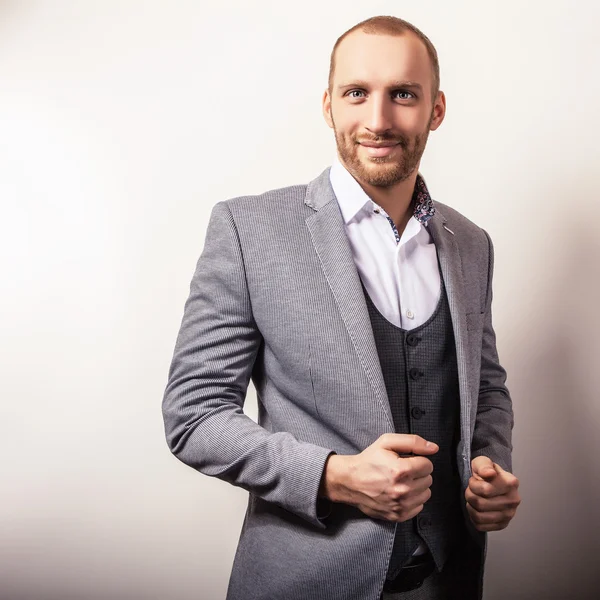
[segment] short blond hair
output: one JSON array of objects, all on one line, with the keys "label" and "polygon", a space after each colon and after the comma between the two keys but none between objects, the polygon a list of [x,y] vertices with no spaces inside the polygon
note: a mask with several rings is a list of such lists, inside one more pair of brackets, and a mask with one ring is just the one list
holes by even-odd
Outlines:
[{"label": "short blond hair", "polygon": [[438,55],[436,50],[429,38],[416,27],[410,23],[402,19],[392,16],[376,16],[365,20],[355,25],[340,36],[335,43],[331,54],[328,80],[329,92],[332,93],[333,76],[335,68],[335,55],[338,47],[343,40],[351,33],[358,30],[368,34],[400,36],[410,32],[417,36],[424,44],[428,53],[431,62],[433,74],[432,87],[432,99],[434,102],[440,88],[440,79]]}]

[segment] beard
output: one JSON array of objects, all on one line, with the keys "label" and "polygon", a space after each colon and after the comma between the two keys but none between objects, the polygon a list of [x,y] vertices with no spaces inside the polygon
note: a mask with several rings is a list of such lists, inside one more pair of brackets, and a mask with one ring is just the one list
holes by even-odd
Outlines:
[{"label": "beard", "polygon": [[424,131],[411,137],[400,134],[385,134],[373,137],[362,136],[359,141],[377,143],[394,142],[398,143],[399,149],[395,149],[391,155],[380,157],[359,157],[360,145],[355,138],[346,137],[338,131],[334,123],[334,130],[337,148],[342,161],[350,173],[360,182],[376,187],[389,187],[407,179],[417,169],[426,145],[429,133],[429,127],[433,119],[433,113]]}]

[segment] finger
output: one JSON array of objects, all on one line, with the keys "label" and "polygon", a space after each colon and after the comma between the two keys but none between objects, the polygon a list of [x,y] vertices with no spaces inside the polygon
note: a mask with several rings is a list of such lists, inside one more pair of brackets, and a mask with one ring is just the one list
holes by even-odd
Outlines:
[{"label": "finger", "polygon": [[397,484],[391,489],[390,498],[394,501],[398,502],[405,498],[418,495],[430,488],[432,481],[432,477],[429,475],[418,479],[405,481],[404,481]]},{"label": "finger", "polygon": [[435,454],[439,449],[437,444],[427,441],[419,435],[387,433],[379,437],[379,443],[385,448],[400,454],[428,455]]},{"label": "finger", "polygon": [[409,457],[396,457],[393,462],[390,462],[391,474],[392,478],[397,482],[403,482],[419,478],[430,475],[433,471],[433,464],[429,459],[422,457],[411,456]]},{"label": "finger", "polygon": [[495,478],[498,474],[491,459],[485,456],[479,456],[474,458],[471,463],[473,474],[480,477],[485,480],[489,480]]},{"label": "finger", "polygon": [[511,520],[511,519],[505,516],[499,515],[488,523],[486,523],[486,517],[479,514],[467,505],[467,510],[472,523],[478,531],[498,531],[507,527]]},{"label": "finger", "polygon": [[518,489],[519,485],[519,481],[517,477],[508,471],[504,470],[501,466],[494,462],[494,466],[498,473],[500,480],[503,481],[506,487],[512,489]]},{"label": "finger", "polygon": [[406,512],[401,511],[390,513],[395,517],[391,519],[399,522],[403,522],[413,518],[419,514],[423,509],[423,505],[421,504],[416,506],[412,509]]},{"label": "finger", "polygon": [[418,479],[432,474],[433,470],[433,464],[428,458],[415,456],[402,459],[408,467],[407,475],[413,479]]},{"label": "finger", "polygon": [[491,525],[505,522],[509,517],[504,513],[499,511],[489,512],[480,512],[474,509],[471,505],[467,504],[467,510],[473,523],[477,525]]},{"label": "finger", "polygon": [[519,496],[516,492],[505,495],[492,498],[486,498],[474,495],[468,487],[465,493],[465,498],[468,504],[479,512],[492,512],[496,511],[505,512],[505,514],[516,511],[516,508],[520,505],[520,500]]},{"label": "finger", "polygon": [[425,490],[430,488],[433,482],[432,475],[427,475],[427,476],[415,479],[412,482],[412,488],[415,493],[419,493]]},{"label": "finger", "polygon": [[474,476],[469,479],[468,489],[470,489],[472,493],[483,498],[492,498],[504,495],[509,492],[510,489],[500,480],[496,480],[492,483],[476,478]]},{"label": "finger", "polygon": [[510,472],[503,469],[499,464],[494,462],[492,464],[498,478],[504,482],[507,487],[511,487],[518,488],[519,482],[517,477]]}]

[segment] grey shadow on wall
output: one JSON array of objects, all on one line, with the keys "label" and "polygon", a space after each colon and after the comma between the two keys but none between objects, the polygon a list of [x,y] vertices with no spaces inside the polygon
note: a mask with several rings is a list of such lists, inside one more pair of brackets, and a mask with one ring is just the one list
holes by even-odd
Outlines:
[{"label": "grey shadow on wall", "polygon": [[581,197],[592,203],[600,194],[588,189],[574,193],[578,186],[575,182],[572,188],[553,190],[553,194],[563,194],[565,206],[564,219],[546,239],[534,264],[547,266],[541,278],[543,291],[535,292],[540,274],[530,290],[519,290],[523,294],[539,294],[535,304],[535,313],[516,323],[523,333],[512,361],[519,365],[511,390],[518,399],[515,433],[515,472],[521,480],[522,503],[517,517],[506,532],[492,535],[494,567],[486,580],[486,600],[592,600],[600,597],[600,310],[600,229],[596,223],[585,219],[586,212],[580,201]]}]

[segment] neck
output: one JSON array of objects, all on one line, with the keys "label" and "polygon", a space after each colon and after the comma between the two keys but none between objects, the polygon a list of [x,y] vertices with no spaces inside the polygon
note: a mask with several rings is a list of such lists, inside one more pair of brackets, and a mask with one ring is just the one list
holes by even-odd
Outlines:
[{"label": "neck", "polygon": [[359,184],[369,197],[386,211],[394,223],[400,236],[404,230],[413,213],[412,199],[416,183],[418,172],[417,168],[407,179],[389,187],[381,187],[373,186],[357,180]]}]

